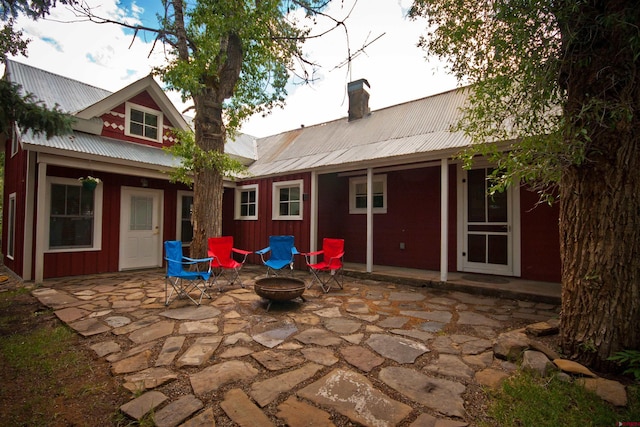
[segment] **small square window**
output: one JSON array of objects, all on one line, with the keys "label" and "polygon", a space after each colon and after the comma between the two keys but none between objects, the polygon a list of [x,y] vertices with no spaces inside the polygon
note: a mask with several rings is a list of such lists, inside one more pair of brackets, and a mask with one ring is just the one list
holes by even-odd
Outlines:
[{"label": "small square window", "polygon": [[152,110],[141,106],[137,106],[127,103],[126,106],[126,135],[134,136],[155,141],[156,142],[161,142],[162,130],[162,124],[163,120],[161,112]]},{"label": "small square window", "polygon": [[[350,195],[349,212],[352,214],[362,214],[367,212],[367,178],[365,177],[350,178]],[[373,177],[372,195],[373,209],[373,213],[387,213],[387,184],[386,175],[377,175]]]},{"label": "small square window", "polygon": [[303,199],[302,197],[303,187],[302,189],[303,181],[301,180],[291,181],[277,182],[273,183],[273,210],[272,212],[274,220],[302,220]]},{"label": "small square window", "polygon": [[235,193],[235,213],[234,218],[238,220],[257,220],[258,218],[257,210],[258,202],[258,185],[249,185],[236,188]]}]

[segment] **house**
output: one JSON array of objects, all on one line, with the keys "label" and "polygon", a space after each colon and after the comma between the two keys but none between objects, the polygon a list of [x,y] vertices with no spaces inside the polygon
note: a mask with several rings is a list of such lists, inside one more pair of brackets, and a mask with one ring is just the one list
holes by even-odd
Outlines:
[{"label": "house", "polygon": [[[536,205],[538,195],[521,185],[492,198],[485,194],[491,165],[478,160],[472,170],[463,170],[455,155],[470,142],[463,134],[450,130],[467,98],[463,88],[375,111],[369,111],[369,83],[363,79],[348,83],[349,117],[257,139],[244,135],[226,145],[226,150],[249,166],[247,176],[225,184],[223,204],[223,234],[234,236],[237,247],[256,251],[268,245],[268,235],[292,234],[300,251],[319,248],[323,237],[345,238],[345,262],[364,264],[370,273],[378,265],[440,271],[441,280],[446,281],[448,272],[473,272],[555,282],[560,281],[560,267],[557,206]],[[193,196],[187,187],[169,183],[167,172],[178,162],[160,149],[173,143],[169,129],[189,126],[150,76],[112,93],[14,62],[7,63],[7,76],[52,106],[55,102],[78,119],[73,135],[50,139],[16,132],[7,139],[2,250],[6,265],[24,278],[38,281],[44,278],[158,266],[162,264],[162,240],[190,240],[189,208]],[[93,193],[83,189],[77,178],[90,175],[102,179]],[[249,262],[260,264],[259,256],[251,255]],[[305,268],[300,258],[295,267]]]}]

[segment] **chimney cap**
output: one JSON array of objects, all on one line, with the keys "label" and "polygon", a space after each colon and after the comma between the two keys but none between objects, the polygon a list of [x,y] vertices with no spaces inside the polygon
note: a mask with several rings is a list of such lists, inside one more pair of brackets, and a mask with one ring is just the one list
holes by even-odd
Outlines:
[{"label": "chimney cap", "polygon": [[367,84],[365,85],[370,88],[370,86],[369,82],[365,79],[359,79],[348,83],[348,91],[352,91],[361,89],[363,88],[363,84]]}]

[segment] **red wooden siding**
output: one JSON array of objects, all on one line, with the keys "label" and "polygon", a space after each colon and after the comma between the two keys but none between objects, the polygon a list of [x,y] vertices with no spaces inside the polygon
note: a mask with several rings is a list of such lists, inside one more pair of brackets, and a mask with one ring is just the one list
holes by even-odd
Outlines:
[{"label": "red wooden siding", "polygon": [[[234,235],[234,245],[238,248],[252,251],[256,251],[268,246],[268,240],[270,235],[293,235],[295,239],[295,244],[300,252],[309,251],[310,209],[310,201],[308,196],[303,196],[303,220],[272,220],[272,183],[282,181],[303,179],[303,195],[310,195],[310,173],[300,173],[274,178],[269,178],[261,180],[247,180],[238,185],[258,184],[258,220],[229,220],[233,215],[235,195],[232,189],[227,190],[224,200],[225,212],[223,226],[223,234],[228,233]],[[251,254],[248,259],[248,263],[262,264],[259,255]],[[296,268],[304,268],[304,260],[300,257],[296,262]]]},{"label": "red wooden siding", "polygon": [[551,206],[545,204],[535,205],[538,201],[538,194],[532,191],[528,191],[527,187],[523,186],[520,193],[521,207],[521,262],[522,268],[521,277],[525,279],[554,282],[561,282],[561,267],[558,220],[559,216],[559,208],[557,203]]},{"label": "red wooden siding", "polygon": [[[15,156],[11,157],[11,137],[5,141],[4,185],[3,192],[4,220],[2,224],[2,253],[4,254],[3,263],[11,270],[21,275],[24,267],[23,253],[24,249],[25,216],[26,182],[28,158],[27,153],[20,148]],[[15,232],[14,259],[7,258],[8,215],[9,197],[12,193],[16,193]]]},{"label": "red wooden siding", "polygon": [[[102,130],[102,136],[158,147],[162,145],[167,146],[174,145],[170,142],[166,141],[162,144],[156,143],[152,141],[132,136],[126,135],[124,130],[125,124],[125,116],[126,109],[124,103],[112,109],[112,112],[118,114],[104,113],[101,117],[105,124]],[[145,91],[128,100],[128,102],[152,109],[160,112],[160,108],[146,91]],[[168,119],[166,114],[163,114],[163,126],[176,127]],[[164,135],[171,134],[167,130]],[[105,123],[109,123],[108,127]],[[112,123],[115,127],[111,126]]]},{"label": "red wooden siding", "polygon": [[[103,182],[103,205],[102,246],[100,251],[44,253],[44,278],[112,272],[118,271],[119,257],[121,186],[141,187],[141,178],[106,173],[49,166],[47,175],[74,178],[89,174],[100,178]],[[183,186],[176,186],[164,180],[147,179],[148,188],[164,190],[164,204],[162,236],[163,240],[173,240],[176,236],[177,206],[177,190],[187,188]]]},{"label": "red wooden siding", "polygon": [[[374,264],[433,270],[439,269],[440,257],[440,167],[417,169],[387,172],[387,214],[374,214],[373,221]],[[349,177],[339,177],[335,175],[322,175],[319,181],[319,238],[328,237],[345,238],[345,262],[366,263],[366,214],[349,214]],[[455,227],[451,227],[452,237],[455,242]],[[455,199],[455,190],[450,198]],[[400,243],[404,243],[404,249],[400,248]],[[451,254],[455,261],[455,251]],[[455,211],[451,218],[455,220]]]}]

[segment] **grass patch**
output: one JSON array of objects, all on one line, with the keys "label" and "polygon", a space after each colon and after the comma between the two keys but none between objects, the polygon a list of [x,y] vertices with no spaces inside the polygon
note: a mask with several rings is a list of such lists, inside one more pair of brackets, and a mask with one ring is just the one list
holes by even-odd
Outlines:
[{"label": "grass patch", "polygon": [[36,301],[27,289],[19,288],[0,293],[0,391],[1,413],[0,426],[44,426],[48,427],[61,426],[95,427],[101,425],[120,426],[131,425],[125,418],[117,419],[117,408],[126,401],[108,371],[108,367],[93,360],[89,352],[82,346],[80,337],[71,329],[59,321],[51,310],[45,308]]},{"label": "grass patch", "polygon": [[629,402],[626,408],[617,408],[607,403],[593,393],[574,383],[563,381],[554,376],[549,378],[539,378],[523,371],[505,381],[501,390],[491,396],[487,414],[492,420],[481,425],[488,427],[506,426],[567,427],[603,426],[614,426],[621,422],[640,422],[640,386],[636,385],[627,387]]}]

